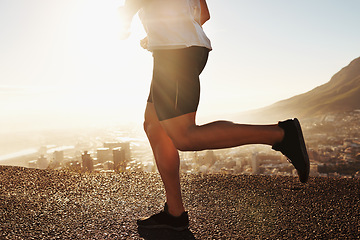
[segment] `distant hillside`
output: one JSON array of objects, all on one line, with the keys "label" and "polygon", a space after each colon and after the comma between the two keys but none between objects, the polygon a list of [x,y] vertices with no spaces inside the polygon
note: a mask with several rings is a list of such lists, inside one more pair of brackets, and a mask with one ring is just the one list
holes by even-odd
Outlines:
[{"label": "distant hillside", "polygon": [[336,113],[360,109],[360,57],[351,62],[350,64],[342,69],[331,78],[330,81],[310,91],[276,103],[267,107],[239,114],[234,118],[244,121],[258,122],[271,121],[293,117],[305,118],[309,118],[332,113]]}]

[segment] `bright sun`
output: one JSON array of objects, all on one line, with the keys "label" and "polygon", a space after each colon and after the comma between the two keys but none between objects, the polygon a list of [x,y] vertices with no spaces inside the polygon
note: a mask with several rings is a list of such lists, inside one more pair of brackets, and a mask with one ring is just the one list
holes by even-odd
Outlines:
[{"label": "bright sun", "polygon": [[[102,106],[108,109],[126,109],[127,114],[133,111],[142,114],[142,109],[147,97],[151,76],[152,61],[151,54],[140,47],[140,40],[146,36],[142,26],[137,16],[135,16],[131,28],[131,36],[126,40],[120,40],[120,17],[118,11],[118,7],[123,5],[123,1],[111,1],[88,0],[77,2],[76,9],[72,18],[73,20],[70,26],[71,30],[72,54],[76,72],[80,72],[80,76],[76,78],[76,88],[86,90],[82,92],[83,101],[80,107],[88,106],[90,110],[99,109],[106,111]],[[69,101],[76,102],[74,99],[68,98]],[[71,88],[75,89],[72,83]]]}]

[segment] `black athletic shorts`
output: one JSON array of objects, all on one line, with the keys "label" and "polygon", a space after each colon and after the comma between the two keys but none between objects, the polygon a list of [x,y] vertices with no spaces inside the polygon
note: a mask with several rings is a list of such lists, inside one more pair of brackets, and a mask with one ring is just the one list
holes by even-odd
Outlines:
[{"label": "black athletic shorts", "polygon": [[209,51],[207,48],[194,46],[189,48],[175,49],[157,50],[153,51],[154,66],[153,71],[153,75],[148,102],[154,103],[155,108],[158,118],[160,121],[172,118],[196,111],[199,103],[200,95],[200,84],[199,77],[207,62]]}]

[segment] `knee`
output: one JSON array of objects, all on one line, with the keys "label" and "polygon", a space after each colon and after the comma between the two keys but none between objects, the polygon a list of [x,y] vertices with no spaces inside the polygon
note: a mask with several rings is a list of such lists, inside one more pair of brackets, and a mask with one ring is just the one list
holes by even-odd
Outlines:
[{"label": "knee", "polygon": [[145,119],[143,123],[143,128],[147,136],[148,135],[151,133],[151,129],[152,125],[151,121],[150,121],[146,119]]},{"label": "knee", "polygon": [[186,131],[166,131],[161,125],[158,121],[151,121],[151,119],[149,119],[145,118],[143,125],[144,130],[148,138],[154,140],[158,139],[158,137],[163,136],[163,134],[167,135],[172,141],[174,146],[177,150],[184,151],[196,151],[203,150],[205,149],[201,149],[196,138],[193,133],[191,128],[190,128]]},{"label": "knee", "polygon": [[156,140],[163,135],[163,131],[160,124],[158,122],[146,119],[145,119],[143,124],[143,128],[149,140]]},{"label": "knee", "polygon": [[192,137],[190,133],[183,133],[175,136],[171,136],[171,138],[176,149],[180,150],[181,151],[195,151],[202,150],[197,147],[197,141],[195,141]]},{"label": "knee", "polygon": [[172,138],[172,140],[174,144],[175,148],[181,151],[191,151],[190,147],[191,145],[189,144],[187,139]]}]

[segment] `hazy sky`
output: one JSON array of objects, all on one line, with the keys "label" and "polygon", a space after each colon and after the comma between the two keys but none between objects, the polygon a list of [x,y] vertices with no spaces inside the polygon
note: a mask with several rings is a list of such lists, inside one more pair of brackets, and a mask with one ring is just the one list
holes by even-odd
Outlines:
[{"label": "hazy sky", "polygon": [[[22,127],[39,127],[64,125],[71,126],[93,123],[141,122],[152,74],[152,55],[139,47],[139,40],[146,36],[137,17],[133,24],[131,37],[124,41],[119,40],[119,21],[116,7],[122,5],[122,0],[0,0],[0,123],[3,129],[18,129]],[[205,24],[204,28],[212,42],[213,48],[207,66],[202,75],[202,93],[198,116],[201,118],[212,114],[233,113],[268,105],[275,102],[307,91],[330,80],[331,76],[355,58],[360,57],[360,33],[359,29],[360,17],[360,0],[273,0],[208,0],[211,16],[211,20]]]}]

